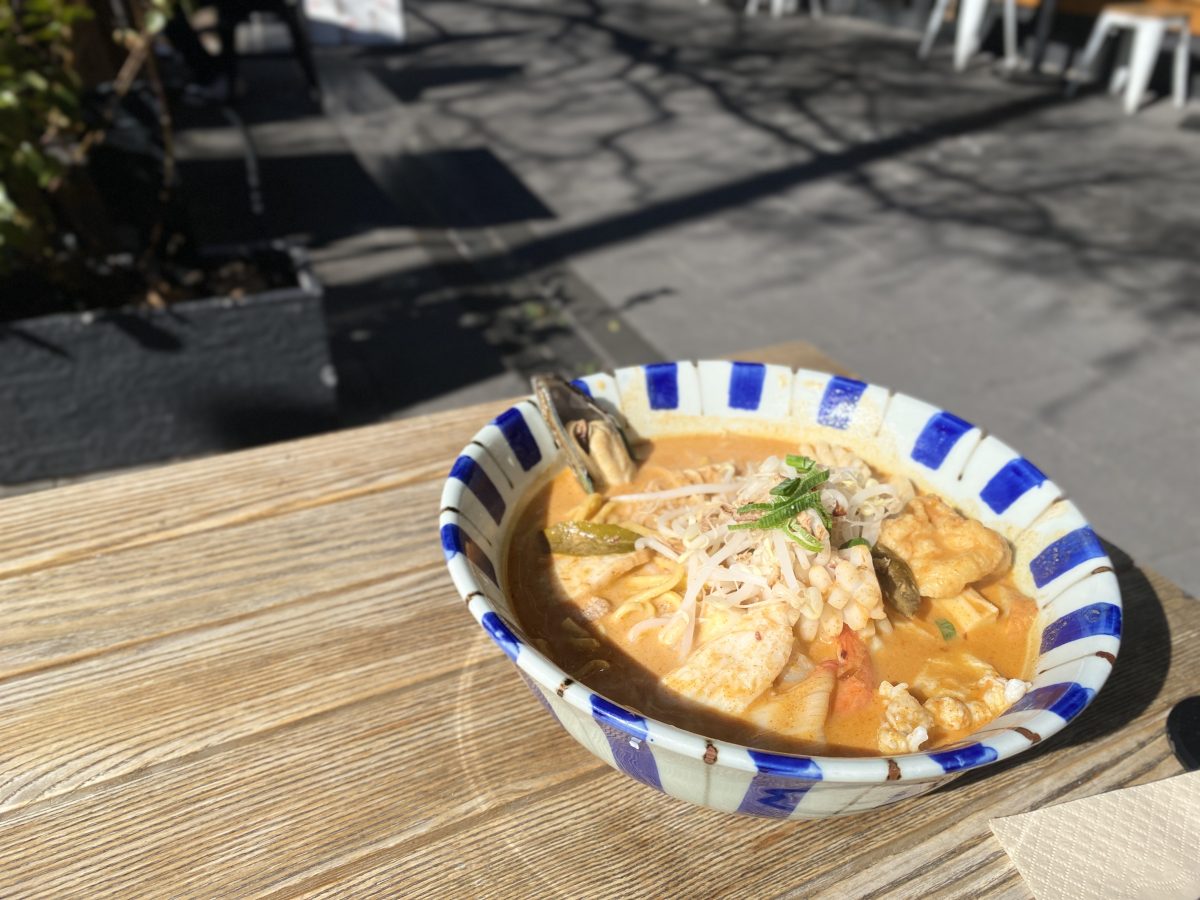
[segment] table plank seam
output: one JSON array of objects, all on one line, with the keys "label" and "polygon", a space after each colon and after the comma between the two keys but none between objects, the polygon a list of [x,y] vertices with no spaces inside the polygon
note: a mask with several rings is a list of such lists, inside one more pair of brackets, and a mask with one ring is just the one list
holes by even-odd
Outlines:
[{"label": "table plank seam", "polygon": [[109,543],[99,542],[75,549],[61,555],[21,565],[6,567],[0,562],[0,581],[68,565],[83,559],[103,554],[127,551],[222,529],[235,527],[368,496],[380,494],[426,482],[437,482],[445,474],[443,465],[430,465],[409,477],[338,491],[327,495],[288,502],[274,507],[265,507],[246,514],[230,514],[219,517],[207,517],[180,524],[161,532],[144,532]]},{"label": "table plank seam", "polygon": [[[404,569],[341,585],[220,618],[208,620],[174,630],[148,634],[45,662],[14,669],[0,674],[0,686],[13,681],[43,673],[132,648],[152,645],[157,642],[226,626],[289,608],[324,601],[345,591],[366,589],[414,573],[439,570],[443,567],[440,561],[409,565]],[[453,588],[448,585],[447,595],[453,594]]]},{"label": "table plank seam", "polygon": [[260,896],[262,900],[288,900],[336,882],[347,874],[362,872],[372,865],[398,852],[407,854],[446,838],[458,831],[485,823],[564,792],[574,790],[613,770],[597,760],[594,767],[546,788],[542,788],[488,809],[469,819],[438,827],[397,842],[375,847],[362,853],[351,855],[342,863],[312,874],[295,883]]},{"label": "table plank seam", "polygon": [[974,889],[977,897],[997,889],[1008,882],[1014,886],[1020,885],[1025,895],[1032,898],[1032,894],[1025,883],[1018,870],[1005,851],[1002,850],[988,859],[994,861],[998,857],[1008,860],[1008,865],[1000,869],[996,877]]},{"label": "table plank seam", "polygon": [[[58,806],[160,774],[182,766],[205,760],[269,737],[276,737],[292,729],[304,726],[352,708],[392,696],[399,697],[428,683],[448,677],[442,672],[382,690],[357,695],[344,702],[324,707],[225,741],[216,743],[154,763],[109,779],[97,780],[62,793],[0,811],[0,825],[8,825],[53,809]],[[490,667],[504,669],[508,662],[500,658],[484,658],[456,669],[455,673]]]},{"label": "table plank seam", "polygon": [[[1101,761],[1067,784],[1061,786],[1041,799],[1039,806],[1049,805],[1058,800],[1087,782],[1092,781],[1095,777],[1109,762]],[[1156,729],[1146,739],[1135,745],[1134,749],[1126,754],[1127,758],[1132,758],[1157,741],[1166,742],[1165,733],[1160,729]],[[1127,781],[1131,782],[1161,764],[1165,757],[1157,756],[1151,765],[1142,767],[1128,777]],[[1129,723],[1125,727],[1130,730],[1136,723]],[[1164,756],[1170,756],[1169,748]],[[1032,811],[1028,809],[1021,812]]]}]

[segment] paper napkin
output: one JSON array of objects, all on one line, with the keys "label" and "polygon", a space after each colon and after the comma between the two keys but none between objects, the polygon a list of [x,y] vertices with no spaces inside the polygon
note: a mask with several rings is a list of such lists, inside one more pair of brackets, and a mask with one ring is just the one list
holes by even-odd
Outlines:
[{"label": "paper napkin", "polygon": [[990,827],[1038,900],[1061,900],[1147,898],[1157,900],[1195,900],[1200,897],[1200,770],[1145,785],[1113,791],[1015,816],[990,820]]}]

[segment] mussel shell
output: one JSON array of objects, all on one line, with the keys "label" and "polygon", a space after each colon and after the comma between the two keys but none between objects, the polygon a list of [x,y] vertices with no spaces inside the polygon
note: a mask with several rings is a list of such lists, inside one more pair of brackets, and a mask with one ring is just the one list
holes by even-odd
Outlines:
[{"label": "mussel shell", "polygon": [[622,425],[617,418],[598,406],[590,396],[559,376],[551,374],[534,375],[531,381],[536,402],[556,441],[567,457],[567,462],[586,492],[591,493],[595,492],[595,485],[578,438],[572,437],[568,425],[580,422],[604,422],[616,433],[620,435],[628,453],[630,443]]},{"label": "mussel shell", "polygon": [[905,617],[913,617],[917,612],[921,599],[917,581],[907,562],[893,550],[876,542],[871,552],[874,567],[884,600]]}]

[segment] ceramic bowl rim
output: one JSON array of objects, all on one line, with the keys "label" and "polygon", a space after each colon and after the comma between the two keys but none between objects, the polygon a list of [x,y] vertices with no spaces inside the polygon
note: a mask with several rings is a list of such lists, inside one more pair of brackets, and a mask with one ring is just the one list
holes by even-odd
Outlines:
[{"label": "ceramic bowl rim", "polygon": [[[866,757],[809,756],[762,750],[734,742],[707,737],[629,709],[578,682],[534,646],[515,634],[505,620],[506,614],[494,606],[463,554],[446,551],[447,566],[457,589],[476,621],[522,672],[547,691],[556,694],[581,714],[596,718],[636,740],[643,739],[685,757],[711,762],[706,756],[715,750],[713,765],[751,773],[762,773],[828,783],[906,783],[943,780],[971,769],[992,765],[1017,755],[1065,728],[1084,710],[1107,681],[1116,653],[1095,654],[1111,658],[1109,668],[1090,680],[1090,695],[1042,724],[1035,735],[1024,728],[1005,727],[989,732],[992,722],[949,747],[906,754]],[[455,477],[447,477],[442,496],[442,508],[456,511],[467,484]],[[464,450],[497,440],[484,424]],[[528,484],[520,493],[523,499],[536,487]],[[511,410],[527,402],[531,397],[516,400]],[[494,588],[503,595],[508,592],[498,581]],[[1083,663],[1085,656],[1058,664]],[[516,516],[500,532],[506,535]],[[683,360],[677,365],[698,363]]]}]

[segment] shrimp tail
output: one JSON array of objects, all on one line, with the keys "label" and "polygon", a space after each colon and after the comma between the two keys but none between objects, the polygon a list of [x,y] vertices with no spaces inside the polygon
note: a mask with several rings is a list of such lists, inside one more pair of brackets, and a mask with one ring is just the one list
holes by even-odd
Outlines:
[{"label": "shrimp tail", "polygon": [[849,626],[844,626],[838,640],[837,671],[837,684],[833,702],[834,711],[840,713],[851,713],[863,709],[873,701],[879,683],[867,646]]}]

